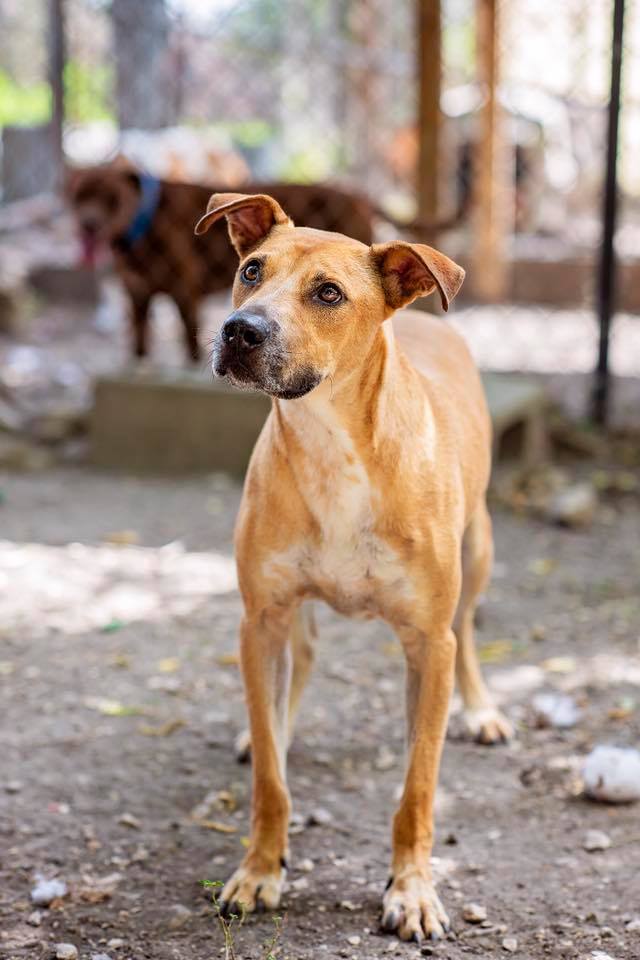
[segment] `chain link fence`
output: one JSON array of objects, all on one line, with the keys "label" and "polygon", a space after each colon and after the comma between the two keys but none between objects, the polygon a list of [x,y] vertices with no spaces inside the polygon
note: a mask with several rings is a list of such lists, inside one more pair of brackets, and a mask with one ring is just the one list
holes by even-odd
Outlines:
[{"label": "chain link fence", "polygon": [[[418,4],[412,0],[251,0],[65,0],[57,5],[63,16],[64,161],[75,168],[101,164],[123,156],[139,168],[165,180],[193,182],[220,189],[240,189],[252,182],[331,183],[373,201],[372,232],[383,237],[416,217],[421,205],[416,187],[421,160],[418,58]],[[486,39],[479,22],[486,0],[441,0],[441,117],[437,156],[437,219],[448,227],[424,236],[470,267],[468,292],[455,317],[483,366],[501,369],[586,373],[596,365],[597,328],[593,312],[596,256],[602,233],[602,192],[610,74],[612,0],[566,0],[550,13],[546,0],[512,0],[493,3],[497,110],[501,159],[498,200],[503,268],[499,305],[482,305],[482,232],[478,226],[477,165],[487,93],[481,78]],[[6,211],[59,185],[55,139],[49,126],[53,99],[51,5],[44,1],[0,0],[0,126],[2,130],[2,203]],[[616,245],[620,260],[619,315],[612,342],[612,370],[620,375],[640,376],[639,328],[633,316],[640,311],[640,164],[640,2],[627,0],[619,162],[620,211]],[[5,249],[9,233],[15,251],[22,224],[12,212],[0,241]],[[73,256],[73,234],[55,244],[56,255]]]}]

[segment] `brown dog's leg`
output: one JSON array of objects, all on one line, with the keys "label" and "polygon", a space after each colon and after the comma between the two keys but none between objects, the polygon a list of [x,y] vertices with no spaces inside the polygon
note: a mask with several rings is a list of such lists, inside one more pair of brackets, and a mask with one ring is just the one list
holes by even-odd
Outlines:
[{"label": "brown dog's leg", "polygon": [[453,683],[456,641],[453,633],[449,628],[432,629],[428,631],[402,630],[400,634],[407,658],[407,710],[409,749],[408,766],[402,798],[394,819],[391,876],[383,901],[383,928],[395,932],[403,939],[420,941],[425,935],[435,938],[444,935],[449,926],[448,917],[436,893],[431,876],[430,858],[433,839],[433,805]]},{"label": "brown dog's leg", "polygon": [[224,887],[221,897],[221,908],[225,913],[238,912],[238,905],[249,911],[265,906],[274,909],[279,903],[285,875],[288,846],[288,827],[290,803],[286,782],[286,755],[288,735],[288,711],[292,658],[288,640],[293,611],[273,606],[254,617],[246,616],[241,627],[241,662],[250,722],[253,782],[250,846],[242,863]]},{"label": "brown dog's leg", "polygon": [[[299,607],[294,615],[290,631],[290,638],[293,662],[288,714],[288,744],[292,742],[296,718],[301,698],[313,666],[314,654],[312,643],[315,639],[316,633],[315,621],[311,607]],[[235,743],[235,750],[236,758],[239,763],[245,763],[249,761],[251,753],[251,738],[249,730],[244,730],[237,737]]]},{"label": "brown dog's leg", "polygon": [[184,337],[188,360],[193,363],[199,362],[201,354],[198,336],[198,324],[197,311],[194,300],[181,301],[178,306],[184,328]]},{"label": "brown dog's leg", "polygon": [[462,561],[463,579],[461,594],[454,622],[454,629],[458,641],[456,661],[456,675],[464,706],[464,719],[469,733],[478,741],[485,744],[492,744],[510,739],[513,733],[511,725],[505,716],[497,709],[482,677],[474,639],[474,615],[477,599],[489,579],[493,550],[490,516],[483,502],[474,515],[464,535],[462,549]]},{"label": "brown dog's leg", "polygon": [[142,359],[148,355],[149,323],[149,315],[150,297],[144,296],[132,296],[132,313],[131,320],[132,328],[133,350],[135,358]]}]

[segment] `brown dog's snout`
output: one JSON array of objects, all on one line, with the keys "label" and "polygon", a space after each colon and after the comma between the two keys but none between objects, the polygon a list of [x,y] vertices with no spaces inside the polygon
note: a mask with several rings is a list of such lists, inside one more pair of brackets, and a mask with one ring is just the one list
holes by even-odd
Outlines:
[{"label": "brown dog's snout", "polygon": [[261,346],[269,337],[271,333],[271,326],[265,317],[257,313],[245,311],[235,311],[225,322],[221,331],[222,340],[226,345],[239,351],[251,351]]},{"label": "brown dog's snout", "polygon": [[100,224],[98,217],[91,215],[85,215],[80,220],[80,228],[86,235],[93,236],[99,232]]}]

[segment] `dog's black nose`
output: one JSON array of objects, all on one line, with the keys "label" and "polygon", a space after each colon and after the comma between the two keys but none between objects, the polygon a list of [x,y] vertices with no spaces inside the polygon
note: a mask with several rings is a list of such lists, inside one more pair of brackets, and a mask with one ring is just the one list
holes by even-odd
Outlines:
[{"label": "dog's black nose", "polygon": [[223,325],[221,335],[225,344],[247,351],[253,350],[263,344],[269,337],[271,330],[268,321],[262,315],[238,311],[230,316]]}]

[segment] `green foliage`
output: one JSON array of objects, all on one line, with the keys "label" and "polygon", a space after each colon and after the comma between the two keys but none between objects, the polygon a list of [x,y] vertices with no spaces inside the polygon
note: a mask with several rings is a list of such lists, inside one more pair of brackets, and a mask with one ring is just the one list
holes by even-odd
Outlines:
[{"label": "green foliage", "polygon": [[290,154],[280,169],[279,175],[285,180],[302,183],[311,183],[320,181],[330,176],[333,171],[340,168],[340,162],[339,151],[330,144],[321,146],[317,145],[309,149],[300,151]]},{"label": "green foliage", "polygon": [[7,72],[0,70],[0,127],[6,125],[23,125],[28,126],[46,123],[51,117],[51,98],[48,84],[44,82],[34,83],[27,85],[19,85],[11,78]]},{"label": "green foliage", "polygon": [[273,126],[263,120],[248,120],[222,124],[229,132],[234,143],[241,147],[252,149],[262,146],[270,140],[274,134],[274,130]]},{"label": "green foliage", "polygon": [[65,97],[65,108],[67,119],[75,124],[101,120],[114,120],[111,106],[113,94],[113,70],[108,66],[90,67],[76,60],[70,60],[65,64],[64,73]]},{"label": "green foliage", "polygon": [[[66,63],[64,71],[65,99],[65,108],[67,119],[74,124],[100,120],[114,120],[111,108],[113,84],[113,71],[109,66],[89,67],[75,60],[71,60]],[[37,125],[47,123],[51,118],[51,93],[48,83],[43,81],[26,85],[17,83],[6,71],[0,70],[0,127],[6,125]]]}]

